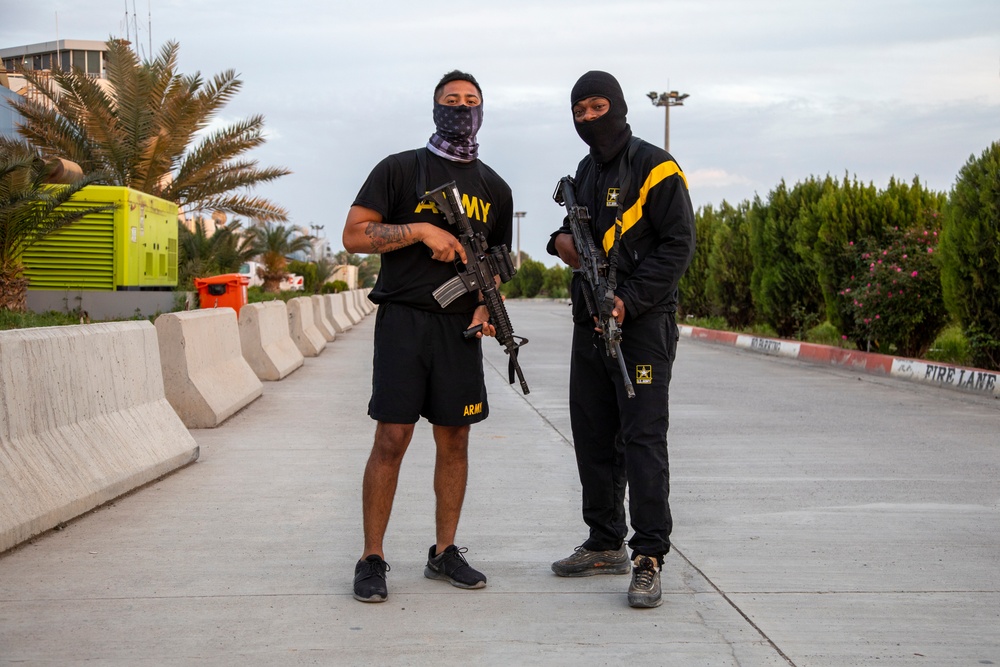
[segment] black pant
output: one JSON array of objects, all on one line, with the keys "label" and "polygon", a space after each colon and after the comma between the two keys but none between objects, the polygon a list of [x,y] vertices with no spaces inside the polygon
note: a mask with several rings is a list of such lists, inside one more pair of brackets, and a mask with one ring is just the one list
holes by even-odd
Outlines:
[{"label": "black pant", "polygon": [[624,323],[622,349],[626,366],[635,389],[635,398],[627,398],[617,361],[606,354],[603,340],[589,326],[574,325],[570,380],[570,411],[575,450],[583,490],[582,511],[591,534],[583,547],[592,550],[617,549],[627,535],[624,503],[626,483],[629,489],[629,512],[634,533],[629,543],[634,553],[661,558],[669,551],[672,520],[669,505],[669,468],[667,446],[669,384],[677,345],[678,332],[673,313],[651,313]]}]

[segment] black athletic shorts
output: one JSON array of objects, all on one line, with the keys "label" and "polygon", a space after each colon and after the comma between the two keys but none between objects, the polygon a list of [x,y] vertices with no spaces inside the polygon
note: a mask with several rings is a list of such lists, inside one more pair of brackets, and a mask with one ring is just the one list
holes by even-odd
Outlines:
[{"label": "black athletic shorts", "polygon": [[460,426],[480,422],[488,416],[488,404],[483,372],[481,338],[464,339],[462,333],[470,324],[471,314],[434,313],[394,303],[383,303],[377,309],[374,342],[372,393],[368,413],[374,419],[382,422],[404,424],[416,423],[421,415],[433,424],[444,426]]}]

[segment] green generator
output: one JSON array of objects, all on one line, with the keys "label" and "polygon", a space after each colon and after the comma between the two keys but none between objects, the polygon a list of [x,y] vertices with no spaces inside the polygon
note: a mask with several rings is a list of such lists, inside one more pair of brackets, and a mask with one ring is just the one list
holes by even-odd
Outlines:
[{"label": "green generator", "polygon": [[82,189],[67,202],[66,207],[90,207],[103,204],[114,204],[115,208],[102,213],[88,215],[39,241],[26,251],[22,258],[30,290],[74,290],[97,291],[134,290],[168,290],[176,287],[178,260],[178,206],[171,202],[126,187],[90,185]]}]

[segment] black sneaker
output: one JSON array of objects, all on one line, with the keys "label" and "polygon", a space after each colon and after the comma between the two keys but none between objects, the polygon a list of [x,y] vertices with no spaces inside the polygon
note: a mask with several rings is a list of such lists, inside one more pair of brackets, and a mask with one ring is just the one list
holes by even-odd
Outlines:
[{"label": "black sneaker", "polygon": [[628,602],[631,607],[642,608],[649,608],[658,607],[662,603],[660,577],[660,569],[655,558],[641,555],[637,555],[633,562],[632,580],[628,592]]},{"label": "black sneaker", "polygon": [[454,586],[465,589],[476,589],[485,587],[487,579],[484,575],[473,568],[468,564],[463,554],[467,552],[467,548],[459,548],[454,545],[450,545],[440,554],[435,556],[436,544],[429,548],[428,561],[423,574],[428,578],[448,581]]},{"label": "black sneaker", "polygon": [[552,563],[551,568],[553,572],[559,576],[568,577],[578,577],[602,574],[625,574],[629,572],[631,567],[624,543],[616,550],[609,550],[593,551],[586,549],[582,546],[576,547],[573,554],[568,557]]},{"label": "black sneaker", "polygon": [[379,555],[373,554],[357,562],[355,571],[353,597],[361,602],[384,602],[387,598],[386,572],[390,570],[390,566]]}]

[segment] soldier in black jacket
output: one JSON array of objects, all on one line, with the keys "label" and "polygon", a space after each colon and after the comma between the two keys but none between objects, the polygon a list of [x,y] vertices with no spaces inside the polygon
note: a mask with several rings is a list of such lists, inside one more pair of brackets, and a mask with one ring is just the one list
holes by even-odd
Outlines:
[{"label": "soldier in black jacket", "polygon": [[[669,153],[633,136],[626,120],[627,107],[619,82],[607,72],[591,71],[581,77],[571,91],[571,102],[575,129],[591,150],[579,164],[575,177],[578,202],[589,209],[594,240],[616,263],[614,316],[622,330],[622,352],[635,389],[635,398],[626,395],[617,361],[608,356],[579,290],[587,287],[579,274],[572,282],[574,328],[570,377],[570,408],[575,450],[583,489],[582,508],[590,537],[570,556],[551,564],[557,576],[633,573],[627,599],[632,607],[655,607],[661,603],[660,568],[669,549],[672,520],[669,506],[668,429],[668,390],[678,337],[675,319],[678,283],[693,258],[695,238],[694,216],[684,173]],[[566,224],[549,239],[548,251],[574,268],[580,263]],[[630,559],[624,544],[627,532],[624,502],[627,483],[629,495],[629,513],[633,530]]]}]

